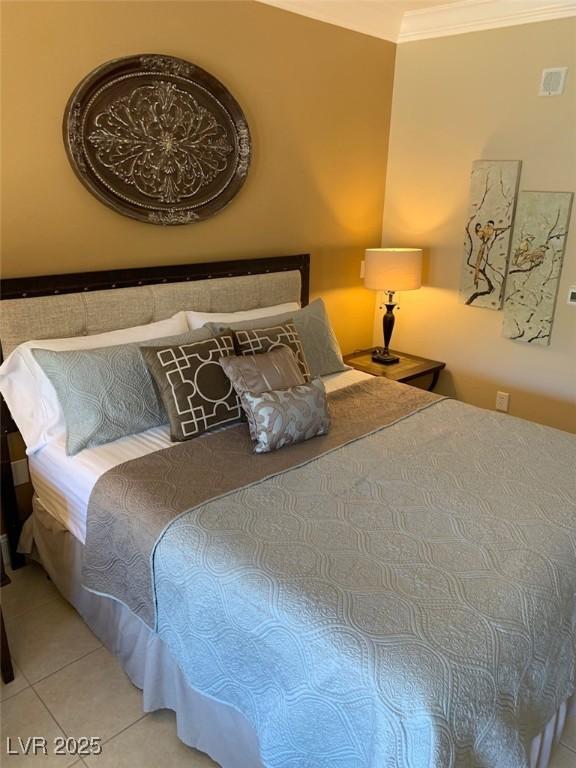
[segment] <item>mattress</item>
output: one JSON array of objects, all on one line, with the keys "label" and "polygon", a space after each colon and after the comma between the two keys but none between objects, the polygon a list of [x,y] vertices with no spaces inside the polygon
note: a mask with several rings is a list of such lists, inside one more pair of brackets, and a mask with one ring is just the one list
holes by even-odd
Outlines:
[{"label": "mattress", "polygon": [[[171,446],[168,424],[139,434],[126,437],[108,444],[84,450],[73,456],[66,455],[64,435],[29,457],[29,467],[32,484],[38,497],[45,509],[80,541],[85,543],[87,511],[90,495],[98,479],[110,469],[122,463]],[[351,369],[323,377],[327,393],[370,378],[369,374]]]}]

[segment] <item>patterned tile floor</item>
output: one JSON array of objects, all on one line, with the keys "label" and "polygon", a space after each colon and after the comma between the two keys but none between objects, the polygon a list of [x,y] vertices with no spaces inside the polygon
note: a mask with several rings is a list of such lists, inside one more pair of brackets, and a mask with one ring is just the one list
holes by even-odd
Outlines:
[{"label": "patterned tile floor", "polygon": [[[142,714],[140,691],[131,684],[115,659],[89,630],[76,613],[61,597],[39,566],[32,564],[10,575],[13,583],[1,590],[2,605],[16,673],[15,681],[0,688],[2,743],[0,757],[0,765],[21,766],[96,768],[216,768],[216,764],[204,755],[183,745],[177,738],[174,714],[167,710],[149,714]],[[78,759],[74,756],[7,754],[7,737],[11,737],[11,750],[18,751],[18,736],[24,740],[29,736],[43,736],[52,744],[55,737],[100,736],[103,746],[101,755]],[[567,724],[562,741],[555,750],[550,768],[576,768],[576,717]]]}]

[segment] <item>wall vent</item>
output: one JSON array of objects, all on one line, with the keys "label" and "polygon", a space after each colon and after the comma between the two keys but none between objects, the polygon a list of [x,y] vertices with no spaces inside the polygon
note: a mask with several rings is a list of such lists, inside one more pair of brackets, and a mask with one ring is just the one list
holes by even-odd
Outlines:
[{"label": "wall vent", "polygon": [[542,96],[558,96],[563,93],[568,69],[565,67],[563,68],[548,68],[543,70],[541,79],[539,95]]}]

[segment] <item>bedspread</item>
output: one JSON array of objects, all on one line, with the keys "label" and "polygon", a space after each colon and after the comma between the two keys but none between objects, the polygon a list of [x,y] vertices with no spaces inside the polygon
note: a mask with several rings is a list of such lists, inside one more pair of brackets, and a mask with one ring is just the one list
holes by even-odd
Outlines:
[{"label": "bedspread", "polygon": [[[105,475],[96,487],[89,508],[85,577],[90,588],[117,596],[150,622],[149,598],[137,598],[130,587],[152,578],[151,594],[156,601],[156,626],[193,688],[239,709],[255,727],[265,768],[526,768],[529,743],[574,688],[576,648],[576,446],[572,435],[421,393],[430,400],[412,402],[412,416],[381,419],[381,428],[359,439],[340,436],[323,452],[307,455],[313,440],[295,462],[282,450],[284,468],[245,477],[244,486],[213,499],[194,492],[195,506],[175,514],[173,479],[186,476],[179,461],[187,452],[180,446],[157,453],[166,487],[153,474],[154,488],[134,484],[133,464],[152,471],[146,456],[111,471],[109,488],[120,494],[120,503],[106,490]],[[375,382],[358,387],[354,397],[369,400],[378,392],[418,392],[402,386]],[[137,510],[157,498],[157,523]],[[229,431],[229,440],[240,440],[242,429]],[[349,413],[357,432],[364,420]],[[347,402],[341,395],[332,413]]]},{"label": "bedspread", "polygon": [[265,768],[527,768],[529,742],[573,690],[575,677],[576,575],[575,442],[571,435],[445,400],[375,434],[227,498],[205,504],[174,522],[160,541],[155,555],[159,631],[195,689],[239,708],[255,727]]},{"label": "bedspread", "polygon": [[438,395],[375,378],[333,392],[328,396],[332,419],[332,428],[328,434],[264,455],[253,453],[247,423],[241,424],[119,464],[99,478],[90,496],[87,518],[86,544],[83,566],[83,585],[95,592],[112,596],[125,604],[152,628],[155,624],[155,599],[153,585],[154,548],[164,529],[181,514],[211,499],[228,494],[293,467],[304,464],[326,453],[442,400]]}]

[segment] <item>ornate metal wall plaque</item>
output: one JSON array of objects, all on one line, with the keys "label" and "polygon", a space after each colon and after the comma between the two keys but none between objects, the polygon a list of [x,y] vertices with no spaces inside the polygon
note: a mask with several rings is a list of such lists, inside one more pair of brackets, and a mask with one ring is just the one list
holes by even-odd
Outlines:
[{"label": "ornate metal wall plaque", "polygon": [[120,213],[149,223],[166,225],[185,224],[208,218],[229,203],[243,184],[249,167],[251,146],[247,122],[239,105],[226,88],[208,72],[185,60],[166,56],[147,54],[113,60],[95,69],[77,86],[66,106],[63,129],[65,146],[74,171],[82,182],[98,199]]}]

